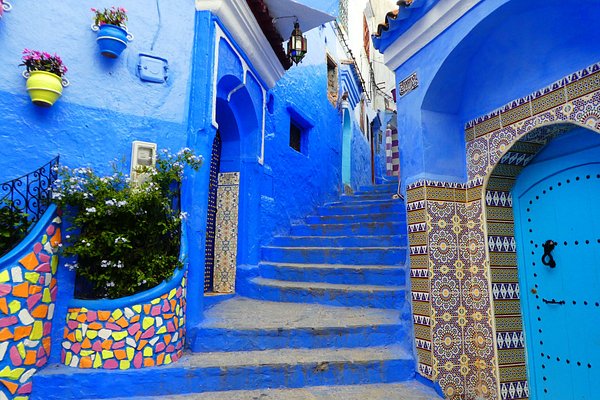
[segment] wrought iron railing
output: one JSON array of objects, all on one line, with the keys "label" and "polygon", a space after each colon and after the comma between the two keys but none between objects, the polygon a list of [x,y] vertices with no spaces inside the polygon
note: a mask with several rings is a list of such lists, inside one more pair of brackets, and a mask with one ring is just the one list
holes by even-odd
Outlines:
[{"label": "wrought iron railing", "polygon": [[50,204],[52,199],[52,185],[57,178],[58,173],[59,155],[38,169],[20,177],[0,184],[0,207],[7,206],[16,211],[26,214],[30,223],[34,223],[39,220]]}]

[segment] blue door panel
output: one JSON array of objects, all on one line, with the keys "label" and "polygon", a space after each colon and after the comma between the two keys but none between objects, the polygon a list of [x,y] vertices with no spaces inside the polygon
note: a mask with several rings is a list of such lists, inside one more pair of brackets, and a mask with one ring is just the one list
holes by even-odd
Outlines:
[{"label": "blue door panel", "polygon": [[[600,392],[597,388],[600,382],[600,165],[591,160],[600,160],[600,151],[596,148],[526,168],[513,189],[513,198],[522,308],[525,328],[531,399],[600,399]],[[551,254],[556,264],[555,269],[543,264],[544,251],[543,244],[549,240],[557,243]]]}]

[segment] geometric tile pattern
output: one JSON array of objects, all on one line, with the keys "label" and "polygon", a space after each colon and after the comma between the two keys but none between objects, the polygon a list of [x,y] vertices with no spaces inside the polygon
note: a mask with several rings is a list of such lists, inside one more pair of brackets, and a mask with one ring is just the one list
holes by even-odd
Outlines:
[{"label": "geometric tile pattern", "polygon": [[214,261],[214,276],[213,291],[217,293],[234,293],[237,262],[238,213],[239,201],[239,192],[240,172],[232,172],[230,173],[219,173],[219,182],[217,198],[217,209],[215,238]]},{"label": "geometric tile pattern", "polygon": [[123,370],[166,365],[177,361],[182,356],[185,340],[186,275],[179,285],[162,295],[144,302],[111,309],[104,308],[94,309],[82,307],[72,307],[68,309],[62,345],[61,362],[68,366],[85,369],[118,369]]},{"label": "geometric tile pattern", "polygon": [[209,174],[208,202],[207,207],[206,237],[205,244],[205,263],[204,286],[204,292],[209,292],[213,290],[214,258],[215,237],[216,227],[217,202],[218,180],[218,176],[220,165],[221,147],[221,140],[220,133],[218,130],[213,141],[210,167]]},{"label": "geometric tile pattern", "polygon": [[420,374],[439,382],[449,399],[477,398],[496,399],[525,399],[529,397],[525,360],[525,347],[522,322],[512,207],[511,189],[519,173],[549,140],[577,126],[583,126],[600,132],[600,64],[595,64],[488,114],[465,125],[467,170],[468,180],[463,184],[420,180],[407,186],[407,211],[410,255],[413,315]]},{"label": "geometric tile pattern", "polygon": [[35,372],[46,364],[50,353],[52,321],[57,290],[56,274],[58,263],[58,247],[61,242],[61,219],[56,215],[37,239],[32,248],[24,250],[9,264],[5,264],[0,272],[0,398],[6,399],[27,400],[32,389],[31,378]]}]

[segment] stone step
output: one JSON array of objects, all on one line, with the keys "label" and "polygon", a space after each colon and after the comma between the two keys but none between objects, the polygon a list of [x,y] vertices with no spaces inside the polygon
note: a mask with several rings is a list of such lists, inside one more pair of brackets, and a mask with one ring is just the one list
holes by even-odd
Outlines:
[{"label": "stone step", "polygon": [[407,239],[406,235],[354,235],[350,236],[275,236],[269,245],[273,246],[294,247],[305,247],[303,246],[314,247],[320,246],[329,247],[394,247],[407,245]]},{"label": "stone step", "polygon": [[310,282],[293,282],[256,277],[249,280],[248,285],[243,289],[248,292],[242,294],[252,298],[273,301],[303,303],[313,303],[349,307],[364,307],[390,309],[401,309],[405,301],[405,286],[361,285],[352,285]]},{"label": "stone step", "polygon": [[400,265],[405,261],[407,251],[406,247],[287,247],[263,246],[261,249],[261,259],[265,261],[303,263],[330,264],[378,265]]},{"label": "stone step", "polygon": [[393,200],[393,193],[362,193],[358,194],[348,195],[343,195],[340,197],[340,201],[345,202],[349,202],[375,200]]},{"label": "stone step", "polygon": [[315,215],[307,216],[304,220],[309,224],[339,224],[365,222],[391,222],[396,221],[400,222],[405,220],[405,215],[404,210],[400,212],[380,213],[375,214],[339,215]]},{"label": "stone step", "polygon": [[351,307],[336,307],[312,304],[261,301],[240,297],[221,302],[206,311],[204,320],[188,332],[191,338],[190,349],[195,352],[263,350],[281,348],[346,348],[389,345],[404,341],[408,344],[406,322],[401,321],[400,312],[396,310],[374,309]]},{"label": "stone step", "polygon": [[282,263],[266,262],[264,261],[259,264],[259,273],[262,278],[290,281],[319,282],[337,284],[380,285],[390,285],[395,286],[400,285],[404,285],[406,281],[406,272],[404,268],[399,266],[373,265],[351,265],[329,264],[314,264]]},{"label": "stone step", "polygon": [[157,397],[140,397],[116,398],[112,400],[259,400],[379,400],[439,400],[443,398],[438,396],[435,390],[414,380],[400,383],[357,385],[307,387],[299,389],[269,389],[261,390],[239,391],[210,392],[199,394],[176,395]]},{"label": "stone step", "polygon": [[363,200],[357,199],[351,202],[347,201],[337,200],[339,201],[329,202],[324,204],[323,207],[344,206],[352,207],[355,206],[379,205],[392,204],[401,203],[399,204],[404,204],[403,200],[398,199],[394,199],[390,197],[390,198],[381,199]]},{"label": "stone step", "polygon": [[398,182],[394,183],[389,183],[373,185],[361,186],[358,189],[356,193],[361,193],[365,192],[370,193],[374,192],[379,193],[396,193],[398,186]]},{"label": "stone step", "polygon": [[406,227],[404,223],[400,222],[362,222],[358,223],[336,224],[301,224],[291,225],[290,234],[294,236],[324,236],[357,235],[393,235],[405,233]]},{"label": "stone step", "polygon": [[41,400],[102,399],[121,396],[158,396],[231,390],[249,390],[284,387],[289,388],[328,385],[353,385],[373,383],[389,383],[409,380],[414,377],[415,364],[410,353],[402,345],[373,347],[332,349],[328,348],[302,349],[284,349],[244,352],[186,353],[178,362],[167,366],[134,370],[83,370],[55,364],[47,366],[33,377],[33,391],[29,400]]},{"label": "stone step", "polygon": [[351,204],[339,202],[341,203],[327,205],[317,208],[317,215],[323,216],[328,215],[351,215],[376,214],[389,212],[398,213],[405,213],[405,207],[404,202],[397,200],[387,200],[383,201],[369,202],[361,203],[355,202]]}]

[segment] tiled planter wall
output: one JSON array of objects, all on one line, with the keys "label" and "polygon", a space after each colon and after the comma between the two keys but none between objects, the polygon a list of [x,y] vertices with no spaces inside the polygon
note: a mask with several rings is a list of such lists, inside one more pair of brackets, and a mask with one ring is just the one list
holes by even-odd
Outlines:
[{"label": "tiled planter wall", "polygon": [[73,300],[68,310],[61,359],[65,365],[86,369],[93,368],[116,369],[126,370],[170,364],[178,360],[182,355],[185,339],[186,277],[185,269],[176,272],[170,282],[165,282],[150,291],[122,299],[89,301]]},{"label": "tiled planter wall", "polygon": [[514,101],[502,108],[466,124],[468,182],[459,184],[443,182],[419,181],[408,186],[407,194],[413,311],[420,374],[439,381],[450,399],[483,397],[487,399],[527,399],[528,394],[523,333],[510,191],[518,174],[549,140],[577,126],[583,126],[600,132],[600,63],[573,74],[533,94]]},{"label": "tiled planter wall", "polygon": [[56,274],[58,263],[57,247],[61,241],[61,218],[57,215],[55,206],[51,206],[23,242],[0,260],[0,399],[27,400],[32,388],[31,378],[35,372],[46,364],[50,353],[51,341],[51,323],[54,313],[57,288]]}]

